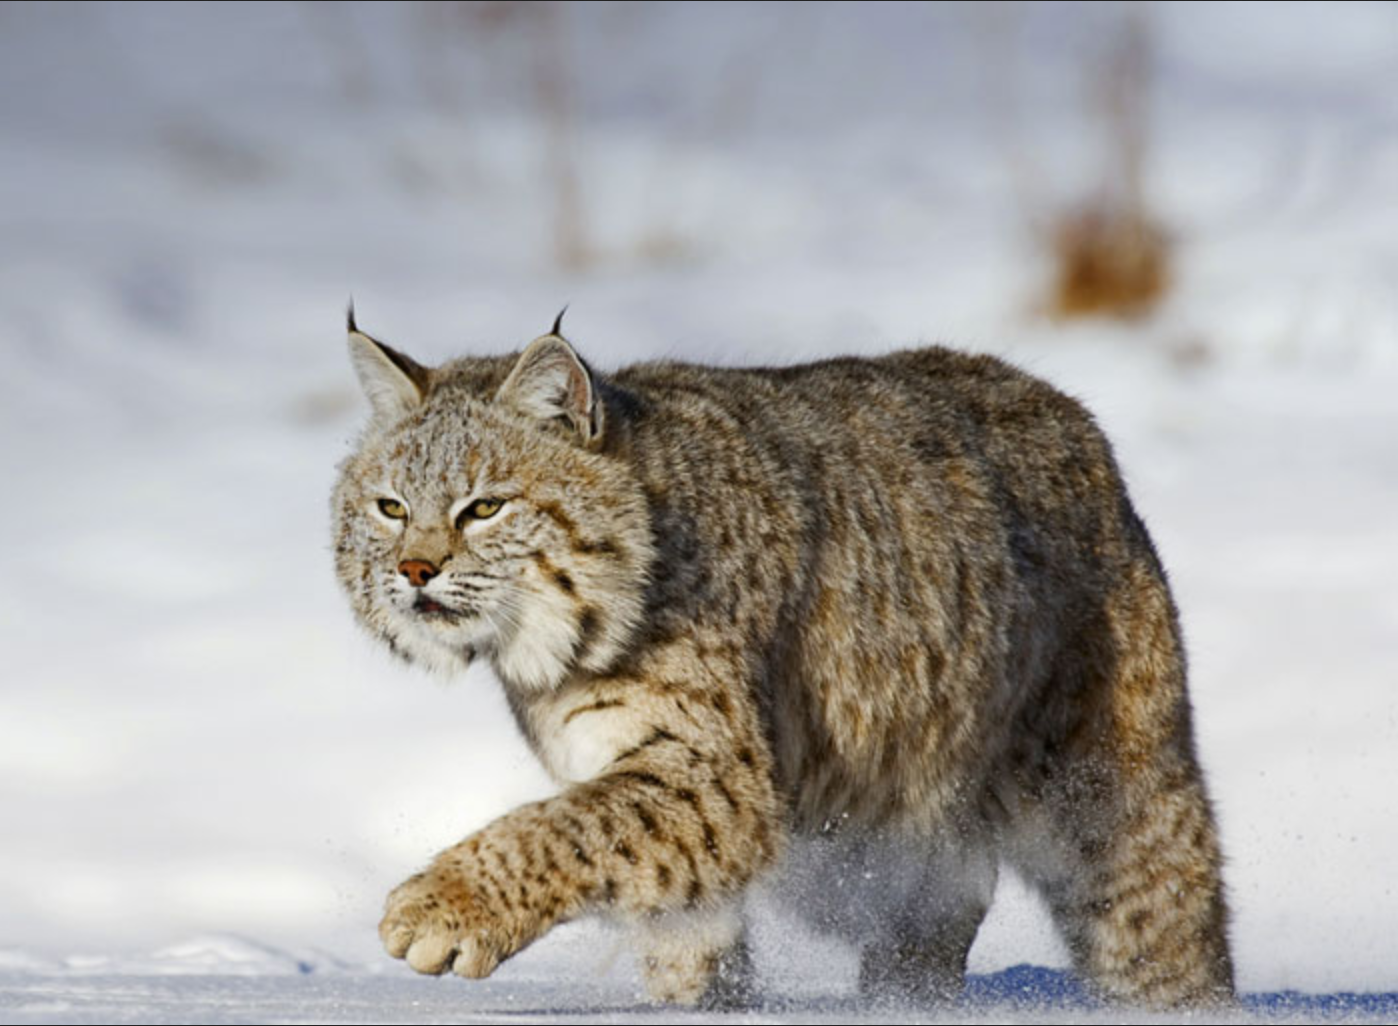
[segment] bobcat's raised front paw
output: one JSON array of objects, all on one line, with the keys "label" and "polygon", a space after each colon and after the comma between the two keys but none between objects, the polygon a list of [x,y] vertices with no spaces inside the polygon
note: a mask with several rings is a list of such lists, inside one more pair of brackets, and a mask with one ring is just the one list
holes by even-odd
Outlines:
[{"label": "bobcat's raised front paw", "polygon": [[482,900],[456,869],[437,865],[404,881],[388,895],[379,934],[390,956],[404,958],[415,971],[426,974],[441,974],[449,968],[460,976],[484,978],[520,946],[502,922],[487,910]]}]

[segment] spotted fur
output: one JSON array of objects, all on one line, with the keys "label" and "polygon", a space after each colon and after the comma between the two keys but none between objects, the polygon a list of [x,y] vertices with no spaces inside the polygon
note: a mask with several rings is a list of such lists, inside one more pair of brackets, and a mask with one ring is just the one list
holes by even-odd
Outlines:
[{"label": "spotted fur", "polygon": [[[765,879],[816,924],[863,945],[862,988],[930,1000],[955,994],[1002,861],[1013,865],[1044,894],[1084,979],[1102,995],[1160,1007],[1227,999],[1232,987],[1217,835],[1194,747],[1179,627],[1163,570],[1098,428],[1077,402],[998,360],[933,348],[790,367],[739,370],[660,362],[597,375],[555,329],[514,357],[459,360],[431,370],[360,332],[351,320],[350,348],[374,416],[340,474],[333,501],[338,575],[361,622],[404,659],[451,673],[481,655],[493,664],[524,735],[562,788],[556,797],[517,809],[444,852],[390,895],[380,931],[388,951],[421,971],[482,976],[560,921],[596,912],[633,925],[654,996],[680,1002],[741,999],[751,985],[740,911],[746,891]],[[379,499],[400,502],[404,518],[384,515]]]}]

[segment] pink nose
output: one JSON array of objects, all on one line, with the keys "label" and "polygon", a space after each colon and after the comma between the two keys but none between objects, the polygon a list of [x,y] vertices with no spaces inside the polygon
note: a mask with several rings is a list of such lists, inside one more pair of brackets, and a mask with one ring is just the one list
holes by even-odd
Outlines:
[{"label": "pink nose", "polygon": [[439,569],[429,561],[418,559],[409,559],[401,562],[398,567],[398,571],[409,580],[414,587],[423,587],[426,583],[439,574]]}]

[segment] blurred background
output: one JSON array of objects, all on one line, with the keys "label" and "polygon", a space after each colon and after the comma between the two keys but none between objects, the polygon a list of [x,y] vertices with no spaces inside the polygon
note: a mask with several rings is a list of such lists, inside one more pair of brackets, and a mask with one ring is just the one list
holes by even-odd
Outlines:
[{"label": "blurred background", "polygon": [[[3,4],[0,16],[0,964],[145,956],[228,937],[354,964],[379,964],[374,930],[383,893],[435,851],[548,785],[512,727],[486,669],[445,686],[393,664],[354,630],[329,563],[328,489],[365,413],[343,347],[343,308],[353,294],[361,326],[424,361],[518,348],[570,303],[567,333],[602,371],[639,358],[776,363],[939,341],[1007,356],[1087,401],[1115,440],[1136,500],[1170,567],[1191,648],[1198,738],[1223,825],[1240,984],[1246,989],[1398,989],[1391,932],[1398,923],[1398,333],[1398,4],[709,3]],[[973,969],[1065,961],[1038,904],[1010,877],[973,955]],[[758,956],[793,980],[812,970],[806,955],[772,944]]]}]

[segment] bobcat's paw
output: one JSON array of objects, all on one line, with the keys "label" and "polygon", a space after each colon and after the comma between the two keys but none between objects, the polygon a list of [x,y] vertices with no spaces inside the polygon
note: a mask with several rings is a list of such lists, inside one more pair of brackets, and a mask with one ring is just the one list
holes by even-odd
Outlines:
[{"label": "bobcat's paw", "polygon": [[407,880],[389,893],[379,931],[385,949],[395,958],[404,958],[415,971],[426,974],[441,974],[449,968],[459,975],[474,978],[486,977],[517,948],[504,924],[486,909],[483,902],[457,869],[439,864]]}]

